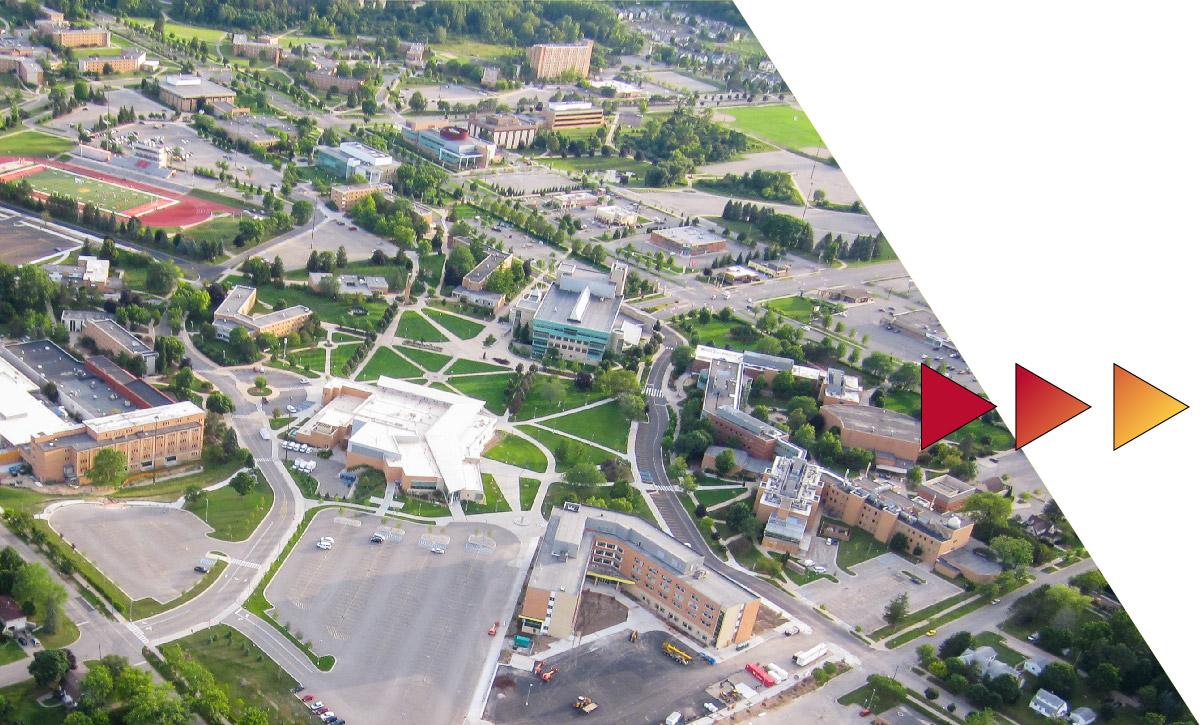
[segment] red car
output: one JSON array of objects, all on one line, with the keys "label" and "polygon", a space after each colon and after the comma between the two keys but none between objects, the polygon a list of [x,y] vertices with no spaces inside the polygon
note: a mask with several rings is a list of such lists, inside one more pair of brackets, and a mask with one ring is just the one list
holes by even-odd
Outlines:
[{"label": "red car", "polygon": [[315,714],[320,715],[325,713],[329,711],[329,707],[322,707],[315,710],[314,711]]},{"label": "red car", "polygon": [[303,702],[309,702],[313,700],[315,695],[309,694],[305,695],[302,699]]},{"label": "red car", "polygon": [[351,226],[350,228],[349,226],[349,231],[357,231],[357,227],[355,226]]}]

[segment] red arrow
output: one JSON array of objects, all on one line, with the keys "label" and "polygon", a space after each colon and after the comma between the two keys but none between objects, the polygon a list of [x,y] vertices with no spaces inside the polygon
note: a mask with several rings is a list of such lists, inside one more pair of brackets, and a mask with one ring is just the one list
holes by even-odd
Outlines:
[{"label": "red arrow", "polygon": [[928,447],[996,407],[995,405],[926,365],[921,366],[921,448]]},{"label": "red arrow", "polygon": [[1016,448],[1022,447],[1089,409],[1090,406],[1018,364],[1016,368],[1015,388],[1016,392]]}]

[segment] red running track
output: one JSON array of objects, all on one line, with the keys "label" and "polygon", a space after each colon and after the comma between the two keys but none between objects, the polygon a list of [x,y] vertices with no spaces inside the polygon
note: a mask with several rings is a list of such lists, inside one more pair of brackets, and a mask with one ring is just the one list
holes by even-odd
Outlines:
[{"label": "red running track", "polygon": [[190,227],[207,221],[213,214],[224,212],[237,214],[238,210],[216,203],[165,190],[157,187],[80,167],[50,159],[30,159],[23,157],[0,157],[0,163],[19,160],[62,169],[78,175],[93,178],[172,199],[177,202],[169,207],[148,213],[139,218],[143,225],[158,227]]}]

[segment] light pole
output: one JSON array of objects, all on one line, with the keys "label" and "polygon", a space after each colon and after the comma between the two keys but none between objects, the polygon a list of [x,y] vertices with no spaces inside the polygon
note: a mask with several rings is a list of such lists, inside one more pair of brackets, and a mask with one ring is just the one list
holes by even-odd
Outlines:
[{"label": "light pole", "polygon": [[527,696],[525,704],[527,708],[529,704],[529,699],[533,685],[533,683],[530,683],[527,692]]}]

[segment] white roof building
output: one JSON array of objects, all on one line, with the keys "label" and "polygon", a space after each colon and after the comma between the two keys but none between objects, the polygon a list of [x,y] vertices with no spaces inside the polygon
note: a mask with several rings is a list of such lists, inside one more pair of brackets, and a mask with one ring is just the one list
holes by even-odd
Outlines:
[{"label": "white roof building", "polygon": [[39,390],[38,386],[6,361],[0,358],[0,449],[27,444],[32,437],[61,431],[74,427],[75,422],[62,419],[31,394]]},{"label": "white roof building", "polygon": [[1067,702],[1053,693],[1043,689],[1039,689],[1030,702],[1029,707],[1039,713],[1047,717],[1054,718],[1062,718],[1066,716],[1069,710],[1069,706]]}]

